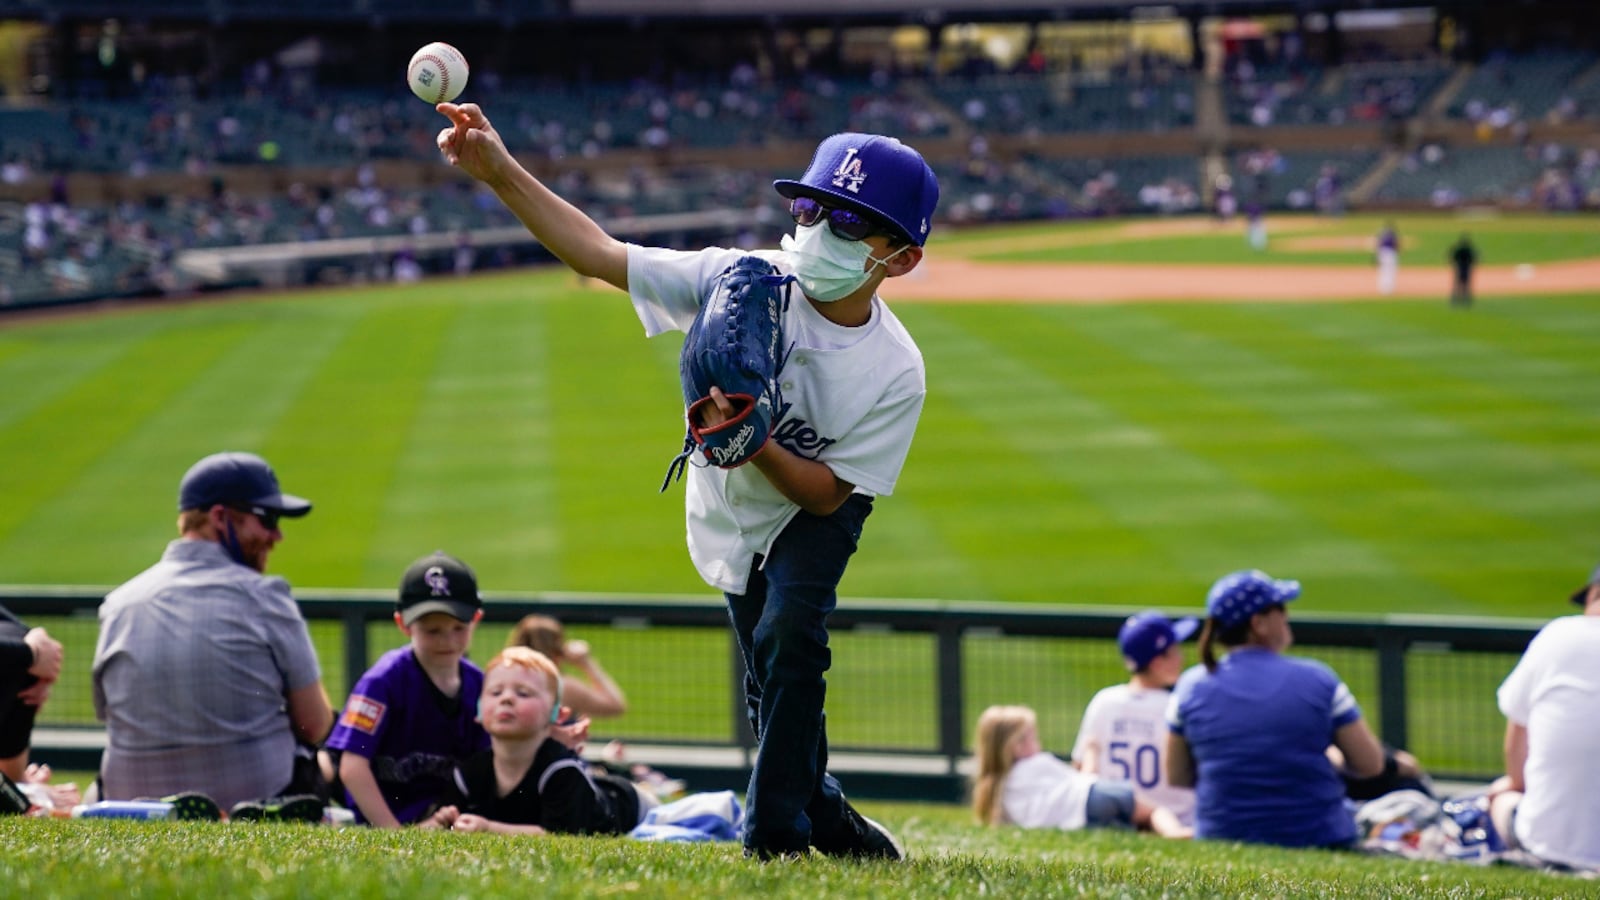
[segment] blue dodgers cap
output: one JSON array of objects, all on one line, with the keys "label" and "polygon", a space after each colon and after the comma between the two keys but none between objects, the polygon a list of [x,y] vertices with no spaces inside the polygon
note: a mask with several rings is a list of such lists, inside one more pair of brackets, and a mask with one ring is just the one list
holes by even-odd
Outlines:
[{"label": "blue dodgers cap", "polygon": [[918,151],[890,136],[848,132],[827,137],[818,147],[809,166],[799,180],[774,180],[774,188],[784,197],[811,196],[839,201],[844,206],[864,211],[893,228],[899,236],[920,247],[925,243],[940,193],[936,176]]},{"label": "blue dodgers cap", "polygon": [[1223,628],[1231,628],[1248,621],[1253,615],[1275,604],[1285,604],[1300,596],[1301,590],[1299,582],[1291,580],[1274,580],[1261,570],[1247,570],[1228,574],[1214,583],[1207,597],[1207,614],[1218,621]]},{"label": "blue dodgers cap", "polygon": [[283,493],[273,470],[265,460],[254,454],[242,452],[222,452],[205,457],[193,465],[184,475],[180,484],[178,510],[207,509],[218,504],[235,507],[256,507],[288,517],[301,517],[311,510],[312,504],[303,498]]},{"label": "blue dodgers cap", "polygon": [[1144,670],[1151,662],[1170,648],[1193,635],[1199,624],[1195,617],[1186,617],[1173,622],[1160,613],[1152,611],[1129,617],[1123,624],[1118,635],[1118,645],[1129,671],[1138,672]]}]

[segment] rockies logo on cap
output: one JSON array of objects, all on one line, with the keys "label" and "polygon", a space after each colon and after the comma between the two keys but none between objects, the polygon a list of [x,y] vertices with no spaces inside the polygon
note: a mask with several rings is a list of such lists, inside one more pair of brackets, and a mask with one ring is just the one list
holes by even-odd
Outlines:
[{"label": "rockies logo on cap", "polygon": [[450,596],[450,586],[448,578],[440,566],[432,566],[425,571],[424,581],[430,590],[433,596]]}]

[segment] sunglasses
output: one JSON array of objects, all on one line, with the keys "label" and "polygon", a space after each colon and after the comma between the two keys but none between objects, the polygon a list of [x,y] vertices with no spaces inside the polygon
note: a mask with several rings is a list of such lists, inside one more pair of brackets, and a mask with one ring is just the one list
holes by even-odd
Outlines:
[{"label": "sunglasses", "polygon": [[825,216],[831,232],[836,236],[847,241],[858,241],[875,234],[885,234],[884,230],[870,219],[850,209],[826,206],[811,197],[802,196],[791,199],[789,210],[795,222],[799,225],[808,227],[816,224]]},{"label": "sunglasses", "polygon": [[251,515],[258,519],[263,528],[269,531],[277,530],[280,523],[281,513],[274,510],[268,510],[255,506],[238,506],[228,508]]}]

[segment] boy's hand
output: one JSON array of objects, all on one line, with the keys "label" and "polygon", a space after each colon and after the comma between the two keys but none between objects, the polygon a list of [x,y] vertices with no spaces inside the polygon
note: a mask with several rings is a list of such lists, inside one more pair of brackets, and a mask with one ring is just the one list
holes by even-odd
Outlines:
[{"label": "boy's hand", "polygon": [[424,823],[425,827],[437,828],[449,830],[461,815],[458,808],[452,805],[442,807],[438,810]]},{"label": "boy's hand", "polygon": [[460,814],[454,821],[449,830],[460,832],[486,832],[491,831],[492,821],[482,816],[474,814]]},{"label": "boy's hand", "polygon": [[479,180],[487,182],[497,176],[503,163],[509,159],[509,154],[498,134],[477,104],[470,103],[460,105],[446,102],[437,105],[435,109],[454,123],[440,132],[436,142],[446,161]]},{"label": "boy's hand", "polygon": [[34,656],[34,663],[27,671],[43,681],[52,682],[59,678],[62,665],[63,649],[61,644],[49,636],[43,628],[34,628],[27,632],[24,641],[31,649]]},{"label": "boy's hand", "polygon": [[[586,745],[591,722],[590,718],[585,716],[570,724],[551,726],[551,737],[574,752],[581,755]],[[571,714],[571,707],[562,706],[561,717],[564,721]]]},{"label": "boy's hand", "polygon": [[713,402],[701,406],[697,411],[698,425],[703,428],[712,428],[734,417],[735,409],[731,403],[718,386],[711,386],[708,393]]}]

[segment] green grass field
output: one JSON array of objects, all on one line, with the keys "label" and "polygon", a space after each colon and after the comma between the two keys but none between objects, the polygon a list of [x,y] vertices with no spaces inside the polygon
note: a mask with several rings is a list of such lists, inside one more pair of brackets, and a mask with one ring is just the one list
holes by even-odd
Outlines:
[{"label": "green grass field", "polygon": [[[1217,574],[1253,565],[1306,583],[1302,610],[1341,613],[1407,612],[1539,616],[1552,614],[1600,549],[1600,360],[1591,349],[1600,324],[1600,295],[1552,298],[1489,297],[1467,315],[1422,303],[1071,306],[902,304],[898,310],[927,357],[930,393],[917,441],[895,496],[881,501],[841,590],[845,595],[1138,606],[1196,606]],[[299,587],[391,587],[409,559],[441,547],[469,560],[489,590],[706,594],[683,552],[681,487],[655,492],[680,439],[674,340],[645,341],[624,297],[553,270],[134,310],[48,321],[0,321],[0,583],[116,584],[153,560],[173,531],[175,483],[191,461],[220,448],[256,449],[275,463],[287,488],[316,501],[314,514],[290,525],[272,566]],[[984,232],[949,238],[951,253],[994,234]]]},{"label": "green grass field", "polygon": [[[1593,296],[1487,296],[1468,314],[1433,303],[1034,305],[896,305],[927,359],[930,394],[916,444],[895,496],[881,501],[841,591],[846,596],[1199,609],[1208,583],[1227,570],[1255,565],[1306,584],[1297,611],[1345,615],[1405,612],[1551,618],[1600,553],[1600,357],[1600,287]],[[681,437],[674,340],[645,341],[624,297],[554,270],[28,319],[0,319],[0,583],[113,585],[152,562],[173,533],[177,479],[190,462],[217,449],[254,449],[275,462],[286,488],[316,501],[312,516],[290,524],[272,566],[300,588],[391,588],[410,559],[441,547],[472,562],[489,592],[607,592],[709,596],[683,552],[681,487],[655,492]],[[639,847],[610,841],[455,841],[444,835],[0,821],[8,853],[0,877],[17,895],[48,894],[485,896],[538,886],[547,894],[958,896],[1562,896],[1587,883],[1523,872],[1250,848],[1171,844],[1129,836],[977,830],[959,808],[879,805],[872,810],[908,838],[918,858],[909,868],[806,863],[804,873],[745,865],[732,847]],[[1087,693],[1119,677],[1114,650],[1020,643],[971,648],[972,702],[1027,702],[1059,712],[1042,723],[1048,746],[1068,746]],[[835,740],[918,747],[932,739],[932,707],[894,721],[920,723],[884,736],[882,692],[929,682],[932,659],[912,635],[839,634],[828,721]],[[726,635],[693,633],[669,655],[644,646],[651,634],[583,633],[621,674],[639,711],[627,733],[682,735],[672,716],[704,692],[720,710]],[[986,257],[1011,234],[1044,244],[1056,229],[1080,243],[1025,251],[1031,259],[1254,260],[1236,237],[1124,239],[1095,224],[942,235],[929,250]],[[1469,224],[1488,263],[1600,256],[1589,222],[1518,219]],[[1412,678],[1412,690],[1446,700],[1475,695],[1488,716],[1505,660],[1492,660],[1467,681]],[[1400,220],[1420,259],[1439,257],[1463,222]],[[1429,762],[1492,766],[1495,747],[1453,748],[1444,742],[1417,748]],[[74,658],[88,662],[94,622],[61,623]],[[1367,263],[1366,253],[1332,250],[1263,261]],[[1366,703],[1372,686],[1349,653],[1332,661]],[[683,689],[682,659],[712,660],[716,678]],[[86,696],[52,701],[51,717],[80,718]],[[326,667],[336,672],[341,649],[330,631],[318,638]],[[1368,236],[1378,221],[1349,219],[1338,226]],[[703,726],[713,741],[729,732],[719,718]],[[499,632],[484,631],[478,650],[499,645]],[[906,705],[936,702],[908,688]]]},{"label": "green grass field", "polygon": [[1171,842],[1123,832],[1060,832],[978,828],[960,807],[869,803],[864,810],[898,831],[913,855],[909,864],[861,864],[814,858],[797,863],[762,865],[745,862],[733,844],[657,845],[610,838],[516,838],[407,831],[402,833],[275,826],[0,820],[0,838],[8,849],[0,864],[0,878],[10,896],[293,897],[485,897],[510,896],[760,897],[810,899],[820,897],[1178,897],[1455,898],[1592,896],[1592,882],[1528,871],[1213,843]]}]

